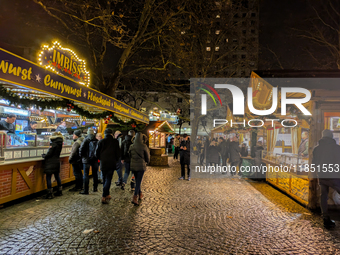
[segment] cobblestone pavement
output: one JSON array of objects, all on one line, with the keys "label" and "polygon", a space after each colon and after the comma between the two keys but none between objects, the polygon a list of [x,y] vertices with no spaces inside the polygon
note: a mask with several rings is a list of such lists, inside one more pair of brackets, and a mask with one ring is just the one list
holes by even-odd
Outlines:
[{"label": "cobblestone pavement", "polygon": [[[178,180],[180,171],[178,162],[171,162],[171,168],[148,168],[143,183],[145,198],[141,206],[135,207],[130,203],[131,191],[123,191],[117,187],[112,187],[111,192],[113,199],[109,205],[101,205],[100,200],[101,193],[92,193],[86,196],[64,191],[64,196],[52,200],[34,199],[0,210],[0,254],[340,254],[340,228],[330,231],[323,229],[320,216],[312,214],[307,210],[267,184],[228,178],[192,178],[191,182]],[[82,232],[91,229],[96,230],[86,234]]]}]

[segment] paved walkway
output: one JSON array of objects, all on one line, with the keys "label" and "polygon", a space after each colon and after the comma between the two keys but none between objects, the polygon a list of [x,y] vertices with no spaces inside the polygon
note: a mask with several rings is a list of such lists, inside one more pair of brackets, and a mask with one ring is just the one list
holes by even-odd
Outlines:
[{"label": "paved walkway", "polygon": [[[180,170],[177,162],[171,162],[171,168],[148,168],[143,183],[145,198],[141,206],[135,207],[130,203],[131,191],[123,191],[116,187],[112,188],[113,201],[108,205],[101,205],[100,200],[101,193],[95,193],[85,196],[65,191],[63,196],[51,200],[35,199],[0,210],[0,254],[340,254],[340,228],[330,231],[323,229],[320,216],[313,215],[301,206],[266,184],[228,178],[192,178],[191,182],[178,180]],[[84,231],[93,229],[85,235]]]}]

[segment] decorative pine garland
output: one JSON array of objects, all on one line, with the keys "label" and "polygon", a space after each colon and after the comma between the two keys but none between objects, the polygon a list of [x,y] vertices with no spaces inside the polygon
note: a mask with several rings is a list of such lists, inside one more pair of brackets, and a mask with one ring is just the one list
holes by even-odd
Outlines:
[{"label": "decorative pine garland", "polygon": [[23,95],[21,96],[3,87],[3,84],[0,84],[0,92],[1,98],[7,100],[12,104],[17,105],[15,106],[21,105],[21,108],[28,109],[34,106],[38,108],[47,109],[67,108],[67,111],[74,111],[81,116],[91,119],[104,119],[106,124],[111,120],[116,123],[120,126],[119,128],[123,131],[131,129],[135,129],[137,131],[142,131],[146,126],[146,124],[136,124],[134,120],[128,121],[130,122],[125,122],[116,117],[114,113],[110,111],[105,111],[101,113],[92,113],[74,104],[71,100],[63,99],[51,99],[47,100],[40,98],[35,98]]}]

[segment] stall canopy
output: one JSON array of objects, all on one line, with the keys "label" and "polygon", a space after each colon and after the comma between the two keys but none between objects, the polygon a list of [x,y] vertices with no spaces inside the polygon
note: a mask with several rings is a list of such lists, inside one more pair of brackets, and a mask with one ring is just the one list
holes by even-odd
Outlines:
[{"label": "stall canopy", "polygon": [[174,133],[174,129],[171,126],[167,121],[150,121],[150,123],[147,128],[147,130],[154,131],[156,131],[166,133]]},{"label": "stall canopy", "polygon": [[71,100],[78,106],[84,109],[95,113],[97,112],[110,111],[118,115],[132,119],[142,123],[149,124],[149,119],[147,115],[113,98],[93,89],[79,83],[70,78],[51,71],[44,67],[15,55],[7,51],[0,48],[0,79],[3,88],[20,95],[27,97],[49,99],[54,100],[60,98]]}]

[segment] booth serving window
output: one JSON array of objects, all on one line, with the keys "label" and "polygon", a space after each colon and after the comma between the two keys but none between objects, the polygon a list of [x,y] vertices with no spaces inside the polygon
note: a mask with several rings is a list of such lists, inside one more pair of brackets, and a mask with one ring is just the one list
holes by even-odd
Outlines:
[{"label": "booth serving window", "polygon": [[337,144],[340,144],[340,112],[326,112],[325,111],[324,116],[325,129],[330,129],[332,132],[333,130],[333,138],[335,139]]},{"label": "booth serving window", "polygon": [[274,153],[292,153],[292,141],[291,132],[291,128],[280,128],[279,131],[276,142],[275,146]]}]

